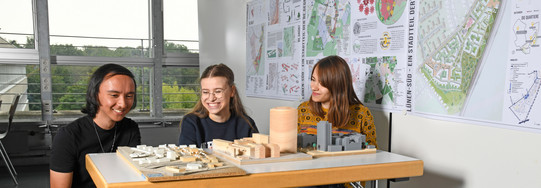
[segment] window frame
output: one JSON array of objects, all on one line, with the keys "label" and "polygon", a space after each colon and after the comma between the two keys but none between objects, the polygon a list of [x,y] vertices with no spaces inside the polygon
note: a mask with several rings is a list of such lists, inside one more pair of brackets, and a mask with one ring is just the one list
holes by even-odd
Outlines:
[{"label": "window frame", "polygon": [[[151,79],[154,89],[150,91],[153,96],[162,96],[161,86],[163,82],[161,75],[161,70],[168,66],[191,67],[199,67],[199,54],[182,52],[178,53],[165,53],[163,47],[164,43],[163,22],[163,0],[148,0],[150,13],[148,13],[152,20],[148,28],[152,31],[150,36],[152,45],[150,51],[155,53],[149,57],[104,57],[82,56],[73,56],[51,55],[50,52],[50,34],[48,31],[49,21],[44,19],[43,14],[48,14],[46,2],[41,2],[38,0],[32,0],[34,12],[34,39],[36,45],[34,49],[22,49],[0,48],[0,63],[5,64],[30,65],[39,65],[41,74],[40,79],[40,85],[43,89],[44,85],[43,80],[52,80],[50,69],[52,65],[74,65],[97,66],[109,63],[114,63],[126,66],[139,66],[154,67]],[[159,126],[166,126],[171,121],[180,121],[182,115],[175,117],[164,117],[163,112],[162,98],[158,97],[159,101],[152,102],[154,107],[152,115],[148,117],[137,117],[131,118],[140,123],[152,122],[151,124]],[[77,118],[66,118],[54,117],[50,111],[50,115],[42,110],[41,115],[41,121],[25,119],[18,119],[18,121],[23,122],[51,125],[54,124],[67,124]],[[45,69],[41,66],[44,66],[43,57],[49,58]],[[43,50],[43,44],[46,44],[49,48]],[[47,68],[49,72],[42,73]],[[44,106],[43,96],[41,102]],[[38,23],[41,19],[43,23]],[[155,86],[160,86],[157,90]],[[43,31],[44,26],[47,30]],[[44,37],[39,38],[39,36],[48,36]],[[42,42],[41,46],[38,41]],[[39,3],[45,3],[45,5]],[[43,54],[49,54],[44,56]]]}]

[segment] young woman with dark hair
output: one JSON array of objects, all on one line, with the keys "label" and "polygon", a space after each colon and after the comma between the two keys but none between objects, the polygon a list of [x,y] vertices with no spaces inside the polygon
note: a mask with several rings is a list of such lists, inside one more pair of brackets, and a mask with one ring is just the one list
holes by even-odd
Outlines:
[{"label": "young woman with dark hair", "polygon": [[214,139],[232,140],[247,137],[251,137],[252,133],[258,133],[258,130],[253,119],[248,116],[245,111],[234,82],[234,75],[232,70],[224,64],[218,64],[207,67],[203,72],[200,79],[201,91],[201,96],[197,103],[191,112],[184,116],[181,125],[181,130],[178,145],[189,145],[194,144],[198,147],[206,147]]},{"label": "young woman with dark hair", "polygon": [[351,72],[348,65],[344,59],[338,56],[328,56],[318,61],[314,67],[312,73],[310,87],[311,85],[312,94],[309,100],[302,103],[298,106],[298,133],[317,134],[317,123],[320,121],[327,121],[332,123],[333,133],[342,133],[346,134],[355,132],[365,134],[368,144],[377,146],[376,139],[376,129],[374,125],[373,117],[368,108],[363,105],[356,95],[353,86]]},{"label": "young woman with dark hair", "polygon": [[114,64],[107,64],[98,68],[93,74],[89,82],[86,97],[86,105],[81,111],[87,115],[76,120],[67,125],[60,128],[54,138],[53,143],[50,160],[50,187],[95,187],[95,186],[85,166],[85,155],[89,153],[97,153],[114,152],[120,146],[127,146],[134,147],[141,143],[141,138],[138,125],[135,121],[125,117],[127,113],[135,107],[136,95],[136,85],[133,74],[126,68],[122,66]]}]

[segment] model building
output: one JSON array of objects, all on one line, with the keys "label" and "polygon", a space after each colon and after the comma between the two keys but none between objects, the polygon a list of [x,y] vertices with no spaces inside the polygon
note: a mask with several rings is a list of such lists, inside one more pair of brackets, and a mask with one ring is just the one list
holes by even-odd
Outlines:
[{"label": "model building", "polygon": [[280,157],[280,148],[277,144],[269,143],[269,136],[263,134],[253,133],[252,137],[248,137],[231,141],[224,140],[220,139],[213,139],[213,150],[219,152],[223,153],[236,158],[241,159],[258,159],[272,157]]},{"label": "model building", "polygon": [[358,133],[345,134],[339,133],[332,134],[332,124],[326,121],[320,121],[317,125],[317,135],[313,135],[304,133],[298,134],[297,139],[298,147],[310,150],[331,151],[329,152],[338,151],[343,151],[360,150],[366,148],[376,148],[371,145],[367,145],[366,140],[366,135]]},{"label": "model building", "polygon": [[184,145],[177,146],[173,144],[169,144],[165,145],[161,145],[157,147],[142,145],[129,149],[132,151],[128,154],[132,161],[143,167],[156,169],[162,167],[172,175],[180,175],[192,172],[210,170],[225,165],[214,156],[208,154],[201,149],[197,148],[193,145],[188,146]]}]

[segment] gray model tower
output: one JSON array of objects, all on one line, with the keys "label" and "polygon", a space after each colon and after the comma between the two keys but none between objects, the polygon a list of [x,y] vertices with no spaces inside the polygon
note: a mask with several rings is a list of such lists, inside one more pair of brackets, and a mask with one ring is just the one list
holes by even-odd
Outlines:
[{"label": "gray model tower", "polygon": [[319,121],[317,125],[317,150],[326,151],[328,146],[331,145],[332,131],[332,124],[326,121]]}]

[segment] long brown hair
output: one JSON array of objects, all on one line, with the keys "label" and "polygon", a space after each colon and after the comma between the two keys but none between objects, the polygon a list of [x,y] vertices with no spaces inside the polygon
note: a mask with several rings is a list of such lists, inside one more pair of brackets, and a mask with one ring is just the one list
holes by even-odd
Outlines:
[{"label": "long brown hair", "polygon": [[[255,130],[253,126],[245,115],[246,113],[243,105],[241,101],[237,90],[234,83],[234,73],[229,67],[224,64],[220,63],[220,64],[211,65],[204,70],[199,80],[200,81],[205,78],[218,77],[222,77],[226,78],[228,86],[230,86],[233,92],[234,92],[234,96],[230,100],[229,110],[231,113],[241,117],[248,123],[253,130]],[[200,97],[195,106],[190,113],[196,114],[199,118],[205,118],[209,116],[208,110],[204,107],[202,102]]]},{"label": "long brown hair", "polygon": [[[312,75],[317,68],[319,80],[321,85],[329,90],[331,96],[330,99],[330,105],[328,111],[327,118],[329,122],[338,127],[342,127],[346,125],[350,117],[349,109],[350,105],[358,104],[362,104],[356,95],[353,87],[352,76],[348,65],[344,59],[338,56],[328,56],[318,61],[312,71]],[[309,107],[314,114],[323,118],[325,115],[320,102],[314,102],[310,96]]]}]

